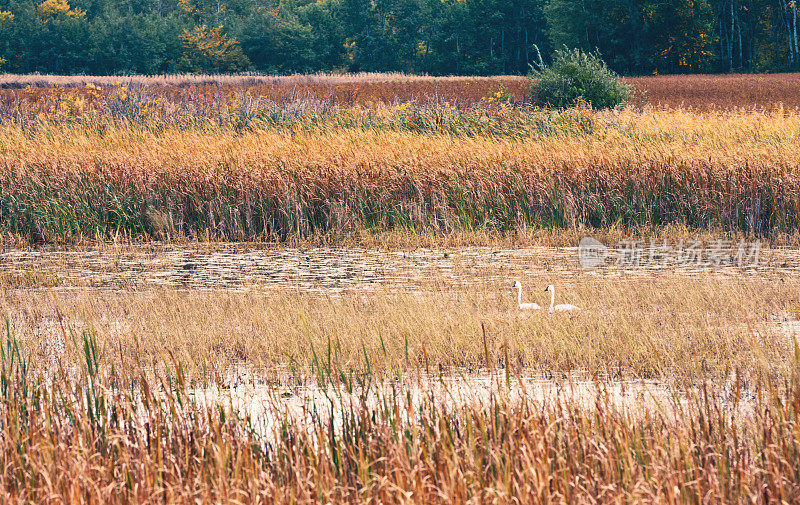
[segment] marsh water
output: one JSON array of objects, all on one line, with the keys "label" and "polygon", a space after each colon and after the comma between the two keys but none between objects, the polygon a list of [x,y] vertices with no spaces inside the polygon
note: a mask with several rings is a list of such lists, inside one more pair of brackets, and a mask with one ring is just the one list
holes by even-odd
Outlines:
[{"label": "marsh water", "polygon": [[[631,276],[656,276],[666,274],[761,277],[777,279],[800,275],[800,249],[763,248],[756,264],[747,266],[686,264],[666,266],[662,264],[607,264],[588,270],[581,267],[578,248],[536,247],[508,248],[477,247],[395,250],[352,248],[293,248],[251,244],[202,244],[190,245],[149,244],[145,245],[105,246],[64,250],[7,250],[0,252],[0,274],[22,283],[33,280],[29,289],[85,289],[97,291],[165,287],[189,290],[247,290],[294,289],[325,293],[385,289],[397,291],[421,291],[449,286],[472,286],[502,282],[509,279],[548,276],[563,282],[581,275],[602,277]],[[433,394],[451,405],[486,403],[492,395],[506,394],[511,400],[525,398],[540,401],[566,401],[590,407],[601,397],[622,408],[672,411],[676,390],[663,381],[624,381],[605,379],[529,376],[503,380],[503,373],[473,372],[466,376],[456,371],[436,377],[428,377],[400,384],[414,405]],[[364,400],[362,393],[345,393],[307,381],[303,384],[287,385],[244,376],[230,382],[228,387],[199,388],[193,393],[201,403],[222,402],[240,414],[264,420],[266,429],[283,411],[301,419],[312,411],[333,413],[337,421],[349,405]],[[64,351],[57,320],[43,320],[35,333],[54,344],[50,348],[56,355]],[[393,393],[391,381],[378,384],[365,401],[375,402]],[[780,321],[778,331],[794,338],[800,334],[800,321]]]},{"label": "marsh water", "polygon": [[19,280],[38,279],[36,283],[58,288],[76,287],[103,289],[142,288],[161,286],[191,289],[223,289],[234,290],[288,288],[317,291],[369,290],[379,287],[395,290],[419,290],[434,284],[466,286],[534,276],[550,275],[562,281],[578,275],[615,276],[623,275],[644,276],[675,272],[691,275],[753,275],[777,278],[800,275],[800,249],[765,248],[760,250],[757,263],[745,265],[718,265],[695,262],[672,265],[643,262],[639,264],[612,262],[590,270],[581,269],[578,247],[534,247],[512,248],[475,247],[399,250],[351,248],[294,248],[249,244],[175,245],[149,244],[143,245],[108,246],[63,250],[8,250],[0,252],[0,273]]},{"label": "marsh water", "polygon": [[[230,387],[200,387],[190,391],[190,395],[202,406],[220,405],[239,416],[250,420],[256,431],[267,438],[279,436],[281,425],[288,420],[305,424],[310,431],[315,429],[319,422],[329,423],[338,433],[347,417],[366,408],[373,411],[392,407],[407,422],[423,410],[433,408],[441,412],[456,412],[460,409],[487,408],[497,402],[517,407],[524,403],[537,408],[552,409],[566,416],[574,409],[585,411],[596,409],[623,413],[630,420],[647,416],[660,418],[668,422],[679,421],[685,410],[710,393],[701,387],[678,387],[663,380],[622,380],[610,377],[591,377],[584,375],[545,377],[540,374],[518,375],[501,368],[467,375],[457,374],[424,375],[383,380],[349,389],[343,384],[321,384],[311,381],[293,385],[233,380]],[[754,393],[740,391],[735,380],[729,380],[715,387],[713,394],[722,415],[740,422],[751,417],[759,401]]]}]

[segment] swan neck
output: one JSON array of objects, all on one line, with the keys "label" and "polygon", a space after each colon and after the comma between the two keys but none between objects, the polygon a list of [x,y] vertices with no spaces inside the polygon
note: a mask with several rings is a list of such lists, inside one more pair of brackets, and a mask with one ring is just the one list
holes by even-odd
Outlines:
[{"label": "swan neck", "polygon": [[554,306],[554,302],[555,298],[554,289],[552,289],[551,291],[550,289],[551,298],[550,309],[552,310]]},{"label": "swan neck", "polygon": [[520,284],[518,287],[518,305],[521,306],[522,304],[522,299],[521,295],[522,293],[522,287]]}]

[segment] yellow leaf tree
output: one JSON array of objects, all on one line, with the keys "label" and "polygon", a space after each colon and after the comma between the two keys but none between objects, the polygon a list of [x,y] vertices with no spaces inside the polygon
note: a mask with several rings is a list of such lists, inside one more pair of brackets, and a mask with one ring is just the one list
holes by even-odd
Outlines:
[{"label": "yellow leaf tree", "polygon": [[178,63],[178,70],[193,73],[228,73],[244,71],[250,66],[250,62],[235,39],[230,39],[221,33],[221,26],[211,30],[205,25],[200,25],[191,30],[184,30],[180,37],[183,47],[183,54]]},{"label": "yellow leaf tree", "polygon": [[[10,24],[14,21],[14,14],[9,11],[4,11],[0,10],[0,29]],[[4,66],[7,60],[0,56],[0,70]]]},{"label": "yellow leaf tree", "polygon": [[80,9],[75,8],[71,8],[67,0],[45,0],[39,4],[38,4],[36,9],[39,16],[43,21],[51,19],[62,19],[66,17],[69,18],[77,19],[85,17],[86,12]]}]

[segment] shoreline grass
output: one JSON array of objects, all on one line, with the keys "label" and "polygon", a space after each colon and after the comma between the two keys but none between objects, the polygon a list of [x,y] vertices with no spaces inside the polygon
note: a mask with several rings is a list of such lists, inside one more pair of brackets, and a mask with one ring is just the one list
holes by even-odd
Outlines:
[{"label": "shoreline grass", "polygon": [[230,111],[213,115],[215,123],[187,116],[192,126],[181,126],[169,118],[129,123],[93,113],[80,114],[73,119],[35,119],[24,127],[15,121],[0,127],[0,233],[25,237],[32,242],[77,242],[96,239],[174,239],[281,241],[314,236],[342,237],[361,231],[376,232],[404,231],[435,235],[551,229],[616,228],[627,232],[670,225],[696,230],[769,237],[795,234],[800,227],[800,150],[795,113],[740,112],[721,114],[653,110],[604,112],[580,109],[549,113],[497,104],[464,109],[420,106],[380,109],[320,108],[307,102],[299,115],[279,106],[280,119],[263,122],[254,111],[247,129],[232,128]]},{"label": "shoreline grass", "polygon": [[532,247],[576,247],[581,238],[590,236],[606,244],[640,243],[645,244],[666,242],[673,243],[698,241],[707,245],[720,240],[735,243],[759,239],[764,248],[800,248],[800,231],[756,237],[751,233],[725,231],[717,228],[699,230],[680,225],[665,225],[657,227],[647,226],[624,229],[617,226],[597,228],[580,226],[570,229],[544,228],[529,228],[505,231],[492,230],[458,231],[437,234],[405,230],[380,231],[363,229],[336,234],[287,235],[283,240],[250,240],[243,242],[215,240],[211,237],[189,237],[173,236],[165,240],[158,240],[153,237],[72,237],[69,242],[36,243],[28,234],[0,233],[0,252],[41,251],[85,251],[95,249],[138,247],[200,247],[207,250],[221,249],[237,244],[247,247],[278,248],[312,248],[316,247],[359,248],[378,250],[412,251],[420,249],[445,249],[467,247],[490,247],[513,249]]}]

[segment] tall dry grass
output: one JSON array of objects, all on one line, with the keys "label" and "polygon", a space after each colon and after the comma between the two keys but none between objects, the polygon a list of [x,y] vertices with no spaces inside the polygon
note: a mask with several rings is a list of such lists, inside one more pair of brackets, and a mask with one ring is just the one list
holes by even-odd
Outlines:
[{"label": "tall dry grass", "polygon": [[680,400],[629,410],[615,404],[598,380],[595,405],[587,407],[558,397],[541,402],[523,388],[519,397],[509,395],[511,380],[497,379],[497,390],[488,399],[454,403],[432,391],[415,401],[407,389],[413,381],[400,376],[386,388],[377,387],[371,372],[338,378],[336,369],[320,368],[320,379],[328,392],[326,407],[304,409],[298,417],[285,408],[279,390],[264,399],[260,415],[240,410],[223,395],[206,401],[182,372],[181,364],[167,357],[164,371],[154,375],[138,364],[123,370],[111,367],[90,332],[73,339],[80,357],[45,371],[12,337],[5,340],[0,359],[0,496],[9,502],[156,503],[469,503],[489,501],[496,503],[791,503],[800,499],[800,480],[795,463],[800,455],[798,360],[788,380],[770,379],[751,389],[736,379],[729,390],[706,386],[695,389]]},{"label": "tall dry grass", "polygon": [[102,94],[112,92],[120,86],[169,97],[173,101],[206,101],[228,96],[244,94],[266,100],[281,102],[296,100],[322,101],[338,105],[354,105],[369,107],[413,101],[424,103],[446,101],[463,105],[475,104],[501,89],[515,102],[524,102],[530,93],[530,85],[527,79],[516,77],[456,77],[438,78],[397,74],[357,74],[353,75],[306,75],[279,77],[193,76],[138,77],[28,76],[0,76],[0,102],[20,100],[50,101],[54,97],[77,93],[84,97],[89,96],[86,86]]},{"label": "tall dry grass", "polygon": [[184,87],[192,85],[198,86],[211,85],[223,86],[227,85],[247,87],[260,84],[269,85],[336,84],[350,84],[397,81],[406,83],[417,82],[475,81],[511,79],[522,79],[516,76],[483,77],[475,76],[455,76],[439,77],[391,72],[382,73],[368,72],[336,74],[329,73],[301,74],[278,76],[251,74],[228,75],[212,74],[178,74],[156,75],[100,76],[24,74],[0,74],[0,88],[19,89],[30,86],[46,88],[59,87],[83,87],[90,83],[105,86],[120,85],[171,86]]},{"label": "tall dry grass", "polygon": [[637,92],[637,101],[661,107],[678,108],[690,108],[704,110],[759,109],[773,110],[779,108],[795,109],[800,106],[800,74],[796,73],[786,74],[737,74],[715,75],[671,75],[625,78],[625,81],[634,86]]},{"label": "tall dry grass", "polygon": [[[166,289],[120,291],[46,290],[52,278],[45,270],[0,276],[0,313],[8,319],[0,352],[0,499],[7,502],[168,503],[775,503],[800,501],[799,355],[796,341],[800,286],[794,278],[656,276],[600,282],[588,275],[559,285],[559,298],[587,309],[573,318],[518,313],[508,286],[489,283],[455,290],[447,279],[429,279],[433,289],[420,293],[188,292]],[[176,93],[117,87],[22,93],[0,99],[0,230],[34,242],[112,238],[271,238],[381,230],[441,233],[530,230],[602,226],[625,229],[725,230],[763,235],[798,229],[797,116],[794,112],[589,111],[543,112],[516,105],[501,92],[476,104],[418,103],[363,107],[294,96],[279,103],[243,93]],[[594,376],[595,400],[590,406],[559,396],[542,400],[518,378],[534,372],[570,389],[569,375]],[[500,370],[489,398],[454,403],[446,378],[472,371]],[[630,378],[660,379],[666,398],[632,408],[615,403],[609,389]],[[240,409],[232,398],[240,376],[258,377],[267,391],[255,412]],[[311,379],[325,398],[322,408],[299,400],[281,384],[307,385]],[[533,288],[554,281],[544,275],[526,281],[527,298],[546,303]]]},{"label": "tall dry grass", "polygon": [[225,100],[170,102],[166,97],[116,89],[111,97],[53,96],[51,103],[18,101],[5,110],[0,143],[0,231],[38,242],[122,237],[174,239],[185,237],[248,240],[271,240],[318,235],[334,237],[360,230],[377,231],[406,230],[428,233],[523,230],[533,228],[617,227],[631,229],[678,225],[694,229],[727,231],[767,237],[798,230],[799,200],[797,113],[784,111],[692,112],[684,110],[542,111],[512,105],[496,95],[475,106],[403,104],[377,108],[343,107],[309,101],[277,103],[241,95]]},{"label": "tall dry grass", "polygon": [[487,367],[485,344],[498,360],[505,356],[514,369],[549,374],[574,372],[644,378],[694,380],[698,377],[723,381],[735,370],[752,380],[790,371],[792,338],[800,338],[800,284],[791,277],[780,282],[756,276],[698,278],[676,274],[666,274],[653,278],[619,278],[611,282],[586,275],[564,283],[554,275],[523,279],[526,299],[547,306],[550,298],[541,290],[550,283],[559,284],[558,299],[586,309],[578,317],[548,316],[546,312],[519,313],[509,282],[456,287],[449,276],[431,280],[432,284],[421,293],[378,291],[319,294],[281,290],[243,293],[144,288],[128,291],[62,290],[54,297],[49,291],[11,288],[0,291],[0,314],[10,318],[13,333],[39,361],[48,362],[66,345],[60,331],[61,321],[77,331],[96,330],[99,348],[118,369],[140,360],[150,364],[166,351],[184,363],[186,373],[195,377],[216,369],[221,373],[242,366],[269,378],[286,372],[288,362],[305,374],[313,367],[314,353],[326,355],[332,347],[342,368],[358,368],[367,356],[373,370],[474,370]]}]

